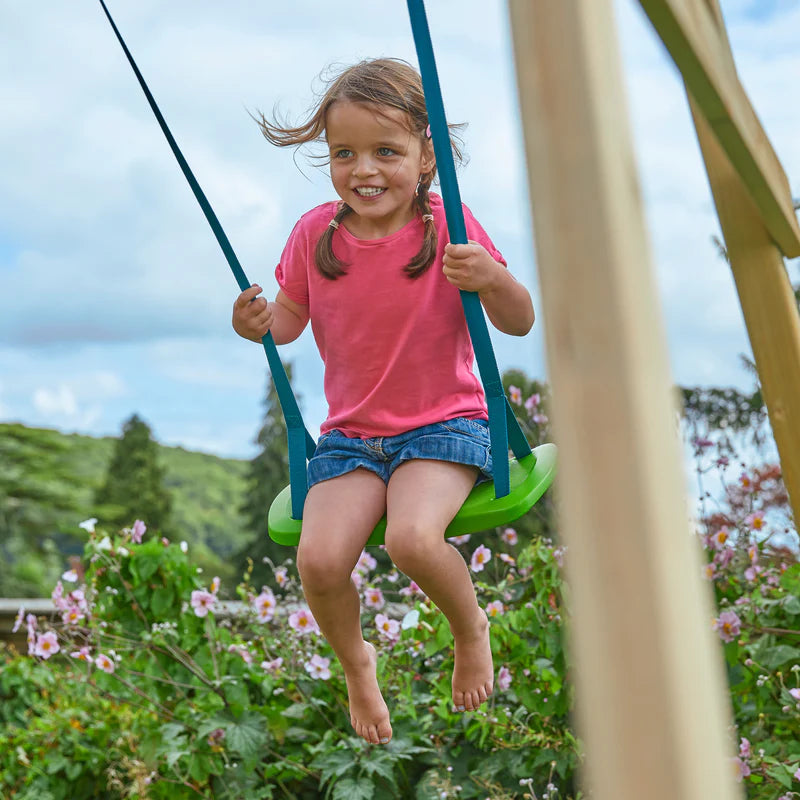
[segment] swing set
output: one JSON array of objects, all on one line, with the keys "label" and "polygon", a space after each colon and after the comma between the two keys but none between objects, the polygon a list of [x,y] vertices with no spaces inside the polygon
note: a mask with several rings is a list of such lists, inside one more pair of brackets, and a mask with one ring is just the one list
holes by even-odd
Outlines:
[{"label": "swing set", "polygon": [[[552,483],[556,468],[556,446],[549,442],[531,449],[505,395],[482,308],[477,293],[460,290],[460,296],[487,402],[492,453],[514,453],[510,458],[493,458],[493,481],[476,485],[446,530],[447,537],[481,531],[511,522],[529,511]],[[287,428],[290,483],[272,502],[268,515],[268,532],[273,541],[283,545],[297,545],[300,538],[303,508],[307,492],[307,460],[313,455],[316,444],[306,427],[271,333],[267,332],[262,341]],[[468,240],[432,43],[423,0],[408,0],[409,15],[420,68],[450,239],[454,244],[466,244]],[[183,155],[103,0],[99,1],[177,161],[208,221],[241,290],[251,286],[217,217]],[[386,519],[384,515],[368,538],[368,546],[384,543]]]}]

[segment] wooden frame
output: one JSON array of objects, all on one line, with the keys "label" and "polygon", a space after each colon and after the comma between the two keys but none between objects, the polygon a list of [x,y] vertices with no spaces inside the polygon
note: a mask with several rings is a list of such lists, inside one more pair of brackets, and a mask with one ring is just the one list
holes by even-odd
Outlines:
[{"label": "wooden frame", "polygon": [[[730,762],[735,753],[721,647],[711,631],[712,595],[701,577],[699,544],[686,525],[686,499],[663,330],[659,316],[630,136],[610,0],[509,0],[546,334],[555,430],[562,458],[558,488],[561,535],[568,546],[567,569],[573,596],[572,646],[578,692],[577,718],[587,751],[587,779],[597,800],[718,800],[741,797]],[[780,254],[800,255],[800,233],[786,177],[738,79],[717,0],[639,0],[684,76],[783,464],[785,481],[795,504],[800,497],[800,320]]]}]

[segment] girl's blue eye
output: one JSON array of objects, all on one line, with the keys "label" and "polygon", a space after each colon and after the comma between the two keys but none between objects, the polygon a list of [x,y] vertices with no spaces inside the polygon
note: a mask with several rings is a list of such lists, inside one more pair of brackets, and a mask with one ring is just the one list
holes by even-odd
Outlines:
[{"label": "girl's blue eye", "polygon": [[380,147],[377,152],[379,156],[390,156],[395,154],[395,151],[388,147]]},{"label": "girl's blue eye", "polygon": [[349,158],[352,154],[351,150],[345,149],[336,151],[334,157],[338,159],[341,158]]}]

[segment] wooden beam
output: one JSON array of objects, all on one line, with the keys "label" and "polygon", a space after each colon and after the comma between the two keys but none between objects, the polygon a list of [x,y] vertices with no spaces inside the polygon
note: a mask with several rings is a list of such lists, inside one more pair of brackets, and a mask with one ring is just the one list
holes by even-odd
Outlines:
[{"label": "wooden beam", "polygon": [[[783,479],[788,491],[795,521],[800,522],[800,313],[781,253],[775,245],[739,175],[721,146],[700,108],[690,95],[689,101],[733,275],[735,281],[781,464]],[[718,0],[705,0],[713,17],[720,25],[720,34],[728,44]]]},{"label": "wooden beam", "polygon": [[716,14],[707,0],[640,0],[641,5],[679,69],[689,92],[708,121],[714,133],[742,180],[772,238],[787,257],[800,256],[800,228],[794,208],[786,175],[739,80],[720,14]]},{"label": "wooden beam", "polygon": [[686,497],[669,370],[632,148],[610,0],[508,0],[527,157],[555,427],[561,462],[557,487],[561,537],[568,547],[566,567],[571,596],[571,653],[576,675],[578,728],[587,752],[586,782],[596,800],[729,800],[743,796],[731,769],[730,715],[720,642],[711,631],[712,601],[709,586],[702,580],[700,545],[687,526]]}]

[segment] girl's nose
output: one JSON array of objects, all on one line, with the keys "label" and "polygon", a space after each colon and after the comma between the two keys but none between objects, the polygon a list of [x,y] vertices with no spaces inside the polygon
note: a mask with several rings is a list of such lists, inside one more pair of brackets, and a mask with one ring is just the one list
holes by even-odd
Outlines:
[{"label": "girl's nose", "polygon": [[363,177],[375,174],[376,170],[374,161],[370,156],[365,155],[363,156],[359,156],[356,161],[353,172],[354,176],[359,177]]}]

